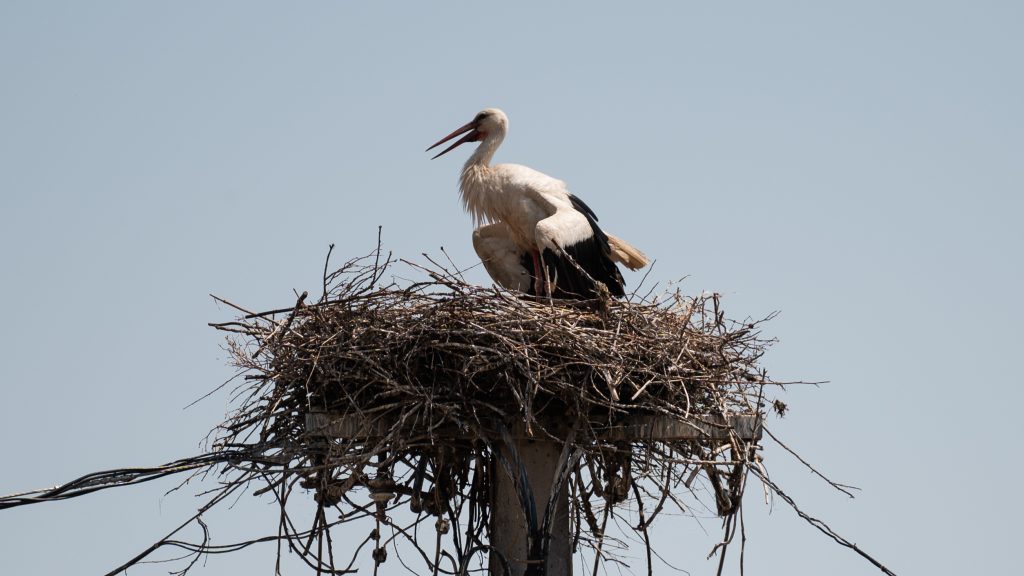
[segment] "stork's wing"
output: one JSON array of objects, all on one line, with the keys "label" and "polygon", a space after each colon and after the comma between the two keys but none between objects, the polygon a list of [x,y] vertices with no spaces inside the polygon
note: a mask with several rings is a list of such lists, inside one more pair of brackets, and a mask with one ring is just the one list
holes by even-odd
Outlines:
[{"label": "stork's wing", "polygon": [[599,293],[594,281],[603,283],[612,296],[625,296],[623,277],[612,259],[608,237],[600,228],[592,210],[570,194],[571,204],[557,206],[554,214],[538,223],[536,231],[538,246],[543,248],[542,255],[549,281],[554,283],[554,296],[593,298]]}]

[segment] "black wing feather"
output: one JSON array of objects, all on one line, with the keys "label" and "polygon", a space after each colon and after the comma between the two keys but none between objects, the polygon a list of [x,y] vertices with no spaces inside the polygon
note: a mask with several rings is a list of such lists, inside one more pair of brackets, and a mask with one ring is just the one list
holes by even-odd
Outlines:
[{"label": "black wing feather", "polygon": [[618,268],[610,257],[611,251],[607,236],[597,223],[597,216],[590,207],[574,195],[570,194],[569,198],[574,208],[586,217],[594,235],[572,245],[563,247],[563,253],[557,254],[549,249],[544,250],[542,256],[544,264],[555,283],[554,296],[562,298],[593,298],[598,295],[594,280],[605,284],[612,296],[625,297],[624,281]]}]

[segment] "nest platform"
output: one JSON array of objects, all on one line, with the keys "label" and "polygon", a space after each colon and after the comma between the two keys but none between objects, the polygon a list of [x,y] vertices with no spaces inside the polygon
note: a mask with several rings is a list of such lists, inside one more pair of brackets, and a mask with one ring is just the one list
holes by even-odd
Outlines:
[{"label": "nest platform", "polygon": [[[277,494],[283,510],[295,490],[310,492],[316,504],[312,527],[303,538],[330,537],[331,526],[363,519],[375,524],[368,541],[375,569],[404,544],[434,573],[469,573],[473,570],[518,573],[495,546],[500,484],[519,505],[530,559],[561,545],[574,553],[590,548],[604,562],[612,553],[606,532],[608,520],[617,510],[634,516],[629,524],[649,547],[648,527],[667,507],[693,515],[696,509],[728,518],[738,510],[746,467],[759,465],[760,427],[766,412],[765,388],[772,383],[758,364],[770,341],[760,336],[760,322],[732,322],[725,317],[717,294],[686,296],[678,292],[627,300],[552,301],[469,284],[441,266],[411,267],[424,281],[383,282],[396,263],[377,253],[324,275],[323,294],[313,303],[303,293],[294,306],[265,312],[242,311],[241,318],[215,326],[230,332],[229,349],[245,380],[236,390],[236,409],[220,429],[216,443],[224,448],[250,447],[275,466],[264,474],[268,490]],[[531,485],[523,447],[539,443],[551,450],[550,494]],[[326,572],[346,570],[346,563],[308,546],[302,551],[310,565]],[[340,521],[329,521],[324,509],[337,509]],[[427,520],[430,535],[427,539],[418,528]],[[347,567],[358,561],[360,545]]]}]

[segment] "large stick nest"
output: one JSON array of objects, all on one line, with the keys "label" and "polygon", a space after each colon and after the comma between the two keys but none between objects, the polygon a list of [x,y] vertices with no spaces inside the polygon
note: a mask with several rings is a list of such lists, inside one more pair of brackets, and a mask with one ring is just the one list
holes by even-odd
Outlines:
[{"label": "large stick nest", "polygon": [[[436,264],[414,271],[428,280],[400,285],[389,279],[392,261],[378,252],[324,276],[323,296],[309,304],[304,293],[293,307],[259,313],[245,311],[239,320],[216,325],[235,334],[228,342],[236,364],[245,371],[246,384],[238,388],[239,408],[223,426],[218,445],[256,447],[284,468],[265,478],[283,505],[296,485],[313,491],[320,510],[309,533],[330,538],[324,507],[339,507],[344,522],[363,516],[393,527],[392,537],[373,531],[375,565],[384,561],[389,543],[411,541],[431,571],[466,571],[471,556],[489,552],[490,487],[496,473],[517,473],[512,437],[548,438],[564,446],[560,479],[568,490],[575,545],[593,546],[608,558],[605,525],[618,505],[641,515],[636,529],[647,543],[647,526],[667,504],[692,515],[697,503],[683,503],[700,471],[709,499],[703,509],[729,518],[739,505],[747,465],[759,466],[756,443],[733,434],[714,440],[609,439],[608,430],[644,415],[720,425],[734,415],[764,416],[766,375],[757,365],[769,342],[759,335],[759,323],[727,321],[716,294],[686,297],[679,293],[623,300],[553,301],[467,284],[458,273]],[[412,527],[433,516],[438,536],[434,553],[418,540]],[[306,547],[297,547],[317,569],[337,570],[334,558]],[[416,518],[401,526],[390,511],[408,505]],[[546,542],[541,516],[529,528],[537,546]],[[456,524],[448,543],[441,540],[451,524]],[[367,488],[371,501],[353,494]]]}]

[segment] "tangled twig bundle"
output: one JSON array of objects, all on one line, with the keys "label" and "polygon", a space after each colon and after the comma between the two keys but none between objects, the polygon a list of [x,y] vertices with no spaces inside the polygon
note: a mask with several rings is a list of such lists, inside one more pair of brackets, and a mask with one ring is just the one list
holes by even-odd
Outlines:
[{"label": "tangled twig bundle", "polygon": [[[640,513],[637,530],[647,542],[647,527],[667,505],[692,514],[694,506],[731,519],[741,499],[745,467],[759,464],[754,438],[740,438],[729,425],[741,414],[758,424],[764,413],[764,386],[770,383],[757,363],[769,343],[759,335],[758,323],[733,323],[724,317],[717,294],[686,298],[677,292],[657,301],[549,301],[471,285],[438,264],[418,269],[430,279],[403,287],[380,283],[392,261],[377,254],[351,261],[325,278],[321,299],[308,305],[304,293],[293,308],[254,313],[216,327],[236,333],[230,345],[236,364],[246,372],[240,408],[223,427],[221,448],[271,447],[277,461],[286,465],[266,478],[284,504],[295,485],[314,491],[320,510],[311,532],[327,536],[325,508],[336,507],[346,522],[360,515],[374,518],[374,563],[383,563],[390,541],[410,540],[433,572],[464,573],[477,553],[489,552],[490,489],[496,474],[518,474],[512,437],[550,438],[565,447],[564,485],[568,493],[574,544],[602,549],[602,558],[610,557],[605,537],[607,517],[618,507]],[[658,419],[693,423],[705,436],[684,440],[635,437],[636,423]],[[525,514],[538,543],[551,535],[541,510]],[[713,503],[685,503],[701,471]],[[346,568],[305,547],[310,563],[327,572]],[[436,539],[424,545],[417,525],[431,517]],[[415,517],[408,526],[395,523],[392,511],[407,506]],[[394,530],[388,539],[379,528],[386,524]]]}]

